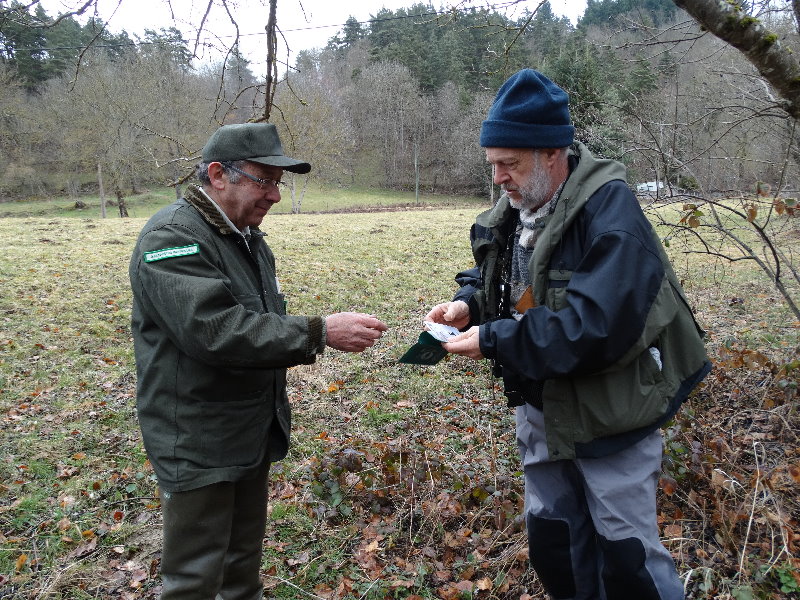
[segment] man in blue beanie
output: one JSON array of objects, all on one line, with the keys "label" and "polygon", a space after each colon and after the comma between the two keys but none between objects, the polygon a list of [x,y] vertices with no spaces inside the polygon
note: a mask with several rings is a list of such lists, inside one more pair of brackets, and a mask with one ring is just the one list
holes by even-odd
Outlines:
[{"label": "man in blue beanie", "polygon": [[470,235],[477,266],[456,276],[460,288],[452,301],[434,306],[425,319],[457,327],[464,332],[443,345],[450,352],[476,359],[491,358],[495,373],[502,376],[509,405],[516,407],[517,439],[525,475],[525,506],[531,564],[551,598],[562,600],[678,600],[685,597],[671,554],[660,542],[656,516],[656,491],[662,456],[661,428],[710,369],[699,328],[657,236],[625,181],[624,167],[618,162],[594,158],[582,143],[574,143],[566,93],[541,73],[525,68],[502,85],[481,129],[480,143],[494,169],[494,180],[505,192],[492,209],[478,216]]}]

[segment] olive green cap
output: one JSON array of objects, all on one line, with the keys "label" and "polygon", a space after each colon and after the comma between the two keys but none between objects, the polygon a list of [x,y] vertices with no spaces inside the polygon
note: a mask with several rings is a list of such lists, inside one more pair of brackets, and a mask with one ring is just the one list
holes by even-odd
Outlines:
[{"label": "olive green cap", "polygon": [[223,162],[245,160],[282,168],[295,173],[304,174],[311,170],[310,164],[284,155],[281,143],[275,125],[268,123],[246,123],[222,126],[211,136],[202,151],[202,162]]}]

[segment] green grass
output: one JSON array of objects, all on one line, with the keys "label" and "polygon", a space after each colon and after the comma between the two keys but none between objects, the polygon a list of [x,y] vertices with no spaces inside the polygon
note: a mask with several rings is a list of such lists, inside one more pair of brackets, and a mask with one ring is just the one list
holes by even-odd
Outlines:
[{"label": "green grass", "polygon": [[[93,219],[101,217],[100,199],[98,195],[75,198],[64,197],[39,200],[13,200],[0,203],[0,218],[9,217],[47,217]],[[126,197],[126,203],[130,217],[146,217],[175,199],[175,194],[173,188],[156,188]],[[114,195],[107,195],[106,200],[115,204],[107,204],[106,211],[107,218],[119,218],[119,212]],[[85,208],[76,208],[76,199],[85,204]]]},{"label": "green grass", "polygon": [[[335,212],[360,208],[379,210],[402,208],[470,206],[475,207],[486,206],[485,200],[467,196],[444,196],[421,192],[419,197],[413,192],[359,188],[343,188],[331,186],[321,186],[311,181],[303,194],[301,177],[297,179],[295,190],[296,203],[302,213]],[[97,195],[80,196],[79,201],[85,204],[85,208],[76,208],[76,199],[67,197],[41,200],[24,200],[0,202],[0,217],[46,217],[94,219],[101,216],[100,200]],[[175,200],[174,188],[153,186],[149,189],[126,197],[126,204],[130,218],[148,217],[159,209]],[[271,214],[288,214],[292,212],[292,187],[288,186],[283,190],[281,201],[271,210]],[[114,195],[107,195],[107,200],[115,203],[106,207],[106,218],[119,218],[119,212]]]},{"label": "green grass", "polygon": [[[397,364],[397,359],[416,339],[429,306],[452,297],[455,272],[471,265],[468,228],[483,205],[469,202],[448,208],[344,214],[270,214],[263,223],[291,314],[326,314],[342,310],[371,311],[391,327],[376,346],[357,356],[329,350],[313,365],[294,367],[288,374],[294,420],[292,445],[287,459],[273,466],[263,576],[271,597],[407,598],[519,598],[523,592],[544,598],[524,559],[525,537],[517,517],[522,507],[522,483],[516,451],[513,416],[490,377],[488,365],[453,356],[430,368]],[[135,371],[129,325],[131,300],[127,277],[129,255],[145,218],[73,218],[51,213],[37,217],[0,218],[0,464],[0,593],[34,598],[155,597],[160,521],[155,480],[143,449],[135,418]],[[797,345],[796,329],[767,281],[744,265],[713,265],[672,245],[670,252],[701,322],[708,327],[711,353],[731,337],[782,361]],[[730,515],[720,490],[709,494],[698,471],[715,466],[703,441],[733,430],[731,424],[706,423],[700,415],[675,434],[675,444],[687,449],[683,496],[664,505],[661,527],[682,523],[685,541],[671,545],[683,575],[710,572],[707,596],[695,589],[693,598],[710,598],[729,588],[738,563],[737,549],[715,542],[714,532]],[[780,555],[772,570],[758,569],[772,558],[760,540],[776,539],[770,519],[760,513],[748,532],[753,567],[744,578],[762,592],[780,595],[795,556]],[[753,407],[772,389],[763,372],[718,369],[707,393],[724,399],[731,420],[744,412],[733,404],[754,380]],[[795,492],[776,478],[787,461],[800,460],[790,445],[773,443],[772,486],[783,515],[793,516]],[[364,191],[344,193],[336,202],[395,204],[396,193],[382,198]],[[169,197],[161,196],[140,208],[147,215]],[[482,582],[485,591],[453,587],[464,582]],[[728,302],[746,290],[746,307]],[[791,414],[779,413],[775,423],[793,423]],[[714,563],[694,551],[701,548]]]}]

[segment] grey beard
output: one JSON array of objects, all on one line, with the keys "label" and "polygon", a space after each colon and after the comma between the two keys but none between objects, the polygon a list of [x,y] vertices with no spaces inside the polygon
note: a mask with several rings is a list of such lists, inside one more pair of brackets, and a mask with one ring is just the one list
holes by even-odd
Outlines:
[{"label": "grey beard", "polygon": [[539,160],[537,160],[533,171],[527,182],[518,189],[521,196],[521,200],[516,200],[509,198],[510,205],[516,209],[533,211],[542,206],[552,198],[550,192],[552,184],[552,178],[549,172],[542,168]]}]

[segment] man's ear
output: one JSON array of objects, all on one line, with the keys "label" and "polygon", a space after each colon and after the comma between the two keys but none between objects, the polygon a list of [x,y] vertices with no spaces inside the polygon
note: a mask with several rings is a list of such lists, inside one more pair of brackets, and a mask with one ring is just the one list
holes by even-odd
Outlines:
[{"label": "man's ear", "polygon": [[220,162],[211,162],[208,167],[208,173],[209,179],[213,188],[219,190],[224,189],[228,182],[227,175],[225,170]]},{"label": "man's ear", "polygon": [[548,169],[551,169],[558,160],[561,154],[561,150],[556,148],[548,148],[546,149],[541,149],[540,152],[541,159],[543,160]]}]

